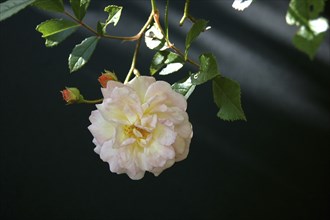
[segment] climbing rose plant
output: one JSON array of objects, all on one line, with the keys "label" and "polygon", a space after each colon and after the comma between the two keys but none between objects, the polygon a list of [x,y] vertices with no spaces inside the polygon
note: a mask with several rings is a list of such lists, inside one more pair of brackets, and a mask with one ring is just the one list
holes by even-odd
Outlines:
[{"label": "climbing rose plant", "polygon": [[[83,21],[90,5],[94,2],[90,0],[8,0],[0,4],[0,21],[5,20],[28,6],[47,11],[58,13],[60,18],[49,19],[36,26],[36,30],[41,33],[47,47],[53,47],[58,45],[80,28],[86,29],[90,34],[72,49],[68,59],[69,72],[77,72],[86,65],[93,54],[101,38],[119,42],[124,41],[135,42],[135,48],[131,65],[124,80],[120,81],[121,77],[112,72],[107,70],[98,77],[103,97],[95,100],[89,100],[84,98],[77,87],[68,87],[60,92],[67,104],[96,104],[96,110],[92,111],[89,119],[91,124],[88,128],[94,137],[95,151],[103,161],[108,163],[111,171],[118,174],[125,173],[133,180],[142,179],[146,171],[150,172],[157,176],[176,162],[184,159],[188,156],[190,142],[193,135],[192,126],[186,111],[188,98],[194,92],[194,88],[211,80],[214,101],[219,110],[217,114],[219,118],[228,121],[247,120],[241,104],[241,91],[239,83],[232,80],[220,73],[216,57],[211,53],[201,53],[197,61],[190,58],[189,51],[192,45],[202,33],[210,29],[209,21],[202,19],[196,19],[189,11],[191,0],[186,0],[183,9],[183,15],[178,25],[182,26],[187,20],[191,21],[191,26],[185,37],[185,44],[183,49],[177,48],[170,38],[168,17],[170,8],[170,0],[163,1],[157,0],[141,1],[141,4],[150,4],[150,14],[145,23],[137,34],[132,36],[116,36],[108,34],[107,30],[109,26],[115,27],[120,22],[123,6],[113,5],[106,6],[103,13],[107,13],[107,19],[100,21],[92,28]],[[328,26],[328,20],[321,16],[325,6],[325,0],[291,0],[288,6],[286,20],[289,25],[295,25],[299,28],[293,39],[293,45],[313,59],[325,36]],[[142,75],[136,67],[140,46],[143,41],[150,50],[154,51],[154,55],[150,63],[150,72]],[[156,80],[157,75],[164,75],[173,74],[181,70],[184,65],[188,65],[192,68],[182,79],[171,85],[165,81]],[[254,0],[233,0],[232,7],[237,10],[244,11],[252,4]],[[156,6],[158,2],[166,2],[165,12],[161,13]],[[194,4],[201,4],[197,0]]]}]

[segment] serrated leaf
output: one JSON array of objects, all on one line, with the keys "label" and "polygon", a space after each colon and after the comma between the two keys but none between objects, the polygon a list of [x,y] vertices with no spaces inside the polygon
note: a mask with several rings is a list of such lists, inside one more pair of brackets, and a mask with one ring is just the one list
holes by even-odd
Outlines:
[{"label": "serrated leaf", "polygon": [[64,9],[63,0],[37,0],[33,3],[33,7],[34,6],[43,10],[58,12],[64,12]]},{"label": "serrated leaf", "polygon": [[45,45],[48,47],[52,47],[57,45],[64,40],[75,31],[76,31],[79,26],[77,23],[71,21],[60,19],[52,19],[44,22],[40,24],[36,27],[36,30],[43,34],[42,37],[46,39]]},{"label": "serrated leaf", "polygon": [[201,19],[199,19],[194,23],[192,27],[189,31],[186,38],[185,45],[185,58],[186,60],[188,56],[188,52],[190,48],[191,44],[200,34],[202,32],[206,29],[208,21]]},{"label": "serrated leaf", "polygon": [[189,97],[193,92],[196,86],[192,84],[191,79],[189,76],[188,78],[179,82],[177,82],[172,85],[172,89],[177,92],[181,94],[187,99],[189,98]]},{"label": "serrated leaf", "polygon": [[72,72],[76,71],[85,65],[88,61],[92,55],[94,51],[99,40],[99,37],[93,36],[88,38],[87,38],[77,45],[75,47],[71,53],[68,60],[69,62],[69,66],[70,72]]},{"label": "serrated leaf", "polygon": [[228,78],[220,76],[217,76],[217,77],[213,79],[213,94],[214,100],[216,104],[220,109],[218,113],[217,114],[218,117],[224,120],[232,121],[237,120],[246,120],[246,118],[243,110],[241,106],[241,96],[240,85],[236,82]]},{"label": "serrated leaf", "polygon": [[90,3],[90,0],[70,0],[71,7],[77,19],[81,21],[84,18],[87,11],[88,7]]},{"label": "serrated leaf", "polygon": [[34,2],[36,0],[8,0],[8,1],[1,3],[0,4],[0,21],[2,21],[10,17]]},{"label": "serrated leaf", "polygon": [[200,63],[200,68],[199,72],[191,75],[191,80],[193,84],[198,85],[202,84],[212,79],[220,74],[218,70],[218,67],[216,59],[213,55],[214,54],[206,53],[201,55],[200,55],[199,59]]},{"label": "serrated leaf", "polygon": [[175,53],[167,51],[158,51],[154,56],[151,63],[150,70],[151,75],[154,75],[156,72],[160,71],[159,75],[167,75],[171,73],[175,72],[182,68],[184,61],[181,56]]}]

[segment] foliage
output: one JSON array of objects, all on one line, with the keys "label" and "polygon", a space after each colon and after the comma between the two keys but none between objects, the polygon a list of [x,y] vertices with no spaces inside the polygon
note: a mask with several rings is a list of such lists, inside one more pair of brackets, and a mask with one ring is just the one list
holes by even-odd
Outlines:
[{"label": "foliage", "polygon": [[286,20],[289,25],[297,25],[299,28],[293,39],[293,43],[297,48],[305,53],[312,59],[315,55],[319,47],[324,40],[325,34],[328,29],[328,21],[324,18],[319,15],[324,11],[325,4],[325,0],[310,0],[306,1],[298,0],[291,0],[286,17]]},{"label": "foliage", "polygon": [[220,109],[217,115],[219,117],[224,120],[230,120],[228,121],[239,120],[246,120],[246,118],[243,110],[241,106],[241,94],[240,87],[238,83],[228,78],[220,76],[218,76],[214,78],[213,83],[213,92],[214,100],[216,104]]},{"label": "foliage", "polygon": [[26,7],[34,2],[36,0],[8,0],[8,1],[1,3],[0,4],[0,21],[4,20],[15,14]]},{"label": "foliage", "polygon": [[[88,12],[88,8],[92,1],[88,0],[71,0],[67,2],[71,5],[72,14],[66,10],[62,0],[9,0],[0,4],[0,21],[4,20],[30,5],[39,9],[60,13],[65,18],[57,18],[44,21],[35,28],[41,33],[47,47],[54,47],[62,42],[79,28],[83,28],[89,31],[92,36],[88,36],[79,44],[74,47],[68,58],[68,64],[70,72],[78,71],[89,61],[100,39],[131,41],[136,43],[132,64],[126,77],[125,83],[129,81],[133,74],[140,76],[139,71],[135,68],[142,37],[145,36],[147,46],[156,51],[151,61],[150,70],[150,75],[166,75],[175,73],[181,69],[184,65],[189,64],[194,67],[182,80],[173,84],[172,89],[181,94],[187,99],[193,92],[196,86],[212,81],[214,103],[220,108],[217,116],[224,120],[232,121],[237,120],[247,120],[241,105],[241,91],[238,83],[220,74],[216,57],[211,53],[201,53],[198,63],[189,57],[189,50],[198,37],[208,29],[208,21],[201,19],[196,19],[189,13],[190,0],[186,0],[183,17],[178,24],[182,25],[188,18],[192,23],[190,30],[186,33],[185,46],[183,52],[172,43],[169,38],[169,4],[170,0],[166,0],[164,29],[159,19],[160,15],[156,5],[156,0],[150,0],[152,10],[148,19],[145,24],[135,36],[115,36],[107,34],[107,29],[110,24],[117,25],[122,15],[123,7],[116,5],[110,5],[104,8],[104,12],[108,14],[107,20],[96,23],[96,31],[82,21]],[[289,25],[297,25],[299,29],[293,39],[293,44],[300,50],[308,54],[310,58],[314,57],[318,48],[323,41],[325,34],[328,29],[328,21],[319,15],[323,12],[325,5],[325,0],[291,0],[287,11],[286,20]],[[232,6],[238,10],[243,10],[251,4],[252,0],[247,1],[235,0]],[[95,103],[100,100],[84,100],[78,103]],[[149,41],[158,45],[152,47],[148,46]]]},{"label": "foliage", "polygon": [[60,19],[52,19],[44,22],[40,24],[36,27],[36,30],[43,34],[42,37],[46,39],[45,45],[48,47],[56,46],[64,40],[75,31],[80,26],[76,23],[68,20]]},{"label": "foliage", "polygon": [[70,72],[72,72],[76,71],[84,66],[88,61],[92,55],[94,51],[99,40],[99,38],[95,36],[94,36],[87,38],[77,45],[75,47],[71,53],[68,60],[69,62],[69,66]]}]

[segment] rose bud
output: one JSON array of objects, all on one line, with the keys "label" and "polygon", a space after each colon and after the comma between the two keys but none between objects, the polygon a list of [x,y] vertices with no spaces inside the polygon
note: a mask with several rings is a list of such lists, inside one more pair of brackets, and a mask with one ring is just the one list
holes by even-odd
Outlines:
[{"label": "rose bud", "polygon": [[108,80],[109,81],[118,81],[117,77],[116,77],[115,73],[113,73],[109,71],[105,70],[105,73],[102,73],[102,74],[98,79],[99,82],[103,88],[106,88]]},{"label": "rose bud", "polygon": [[81,103],[84,99],[80,92],[77,88],[71,87],[65,87],[67,88],[61,91],[63,98],[67,103],[68,104]]}]

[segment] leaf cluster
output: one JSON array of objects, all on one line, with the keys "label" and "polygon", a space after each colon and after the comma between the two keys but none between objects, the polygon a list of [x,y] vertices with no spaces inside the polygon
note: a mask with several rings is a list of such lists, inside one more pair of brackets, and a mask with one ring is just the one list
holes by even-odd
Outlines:
[{"label": "leaf cluster", "polygon": [[293,38],[293,43],[296,47],[296,48],[305,53],[312,59],[313,59],[319,47],[323,41],[327,30],[328,30],[328,22],[326,18],[319,16],[324,10],[325,4],[325,0],[290,0],[288,11],[286,15],[286,20],[289,25],[297,25],[299,28],[297,32]]},{"label": "leaf cluster", "polygon": [[[197,86],[212,80],[213,94],[214,101],[219,109],[217,116],[222,119],[230,121],[239,120],[246,120],[244,112],[241,106],[241,93],[239,84],[232,80],[221,75],[218,69],[217,61],[213,54],[209,53],[204,53],[199,56],[199,62],[198,67],[199,71],[195,73],[191,73],[185,78],[180,81],[173,84],[172,87],[175,91],[183,95],[187,100]],[[207,29],[208,21],[200,19],[195,21],[195,22],[187,33],[185,44],[185,50],[184,54],[180,54],[166,50],[167,51],[158,51],[153,57],[150,68],[150,72],[153,76],[157,72],[161,75],[167,75],[178,71],[185,63],[188,59],[189,50],[193,42],[197,39],[199,35]]]},{"label": "leaf cluster", "polygon": [[[241,106],[241,93],[239,84],[232,80],[223,76],[219,72],[217,61],[213,54],[209,53],[202,53],[199,57],[199,62],[192,61],[189,57],[189,51],[192,45],[202,33],[208,29],[208,21],[201,19],[194,19],[189,13],[189,4],[186,3],[184,11],[184,17],[191,20],[193,23],[186,36],[184,52],[182,52],[171,44],[169,40],[168,21],[169,0],[167,0],[165,12],[165,31],[162,30],[160,22],[154,17],[154,25],[159,28],[163,36],[162,43],[159,47],[153,48],[156,52],[151,62],[150,69],[150,74],[168,75],[177,72],[187,63],[194,65],[199,70],[190,73],[180,81],[172,85],[173,89],[187,98],[191,95],[197,86],[212,80],[213,95],[214,101],[219,108],[218,116],[222,119],[231,121],[236,120],[246,120],[244,112]],[[41,37],[45,39],[45,43],[46,47],[53,47],[58,45],[80,28],[82,27],[90,31],[93,35],[84,39],[74,47],[68,58],[68,65],[70,72],[74,72],[82,68],[89,61],[99,42],[102,37],[108,38],[107,32],[110,25],[116,26],[120,19],[124,7],[110,4],[103,10],[109,15],[105,21],[99,21],[96,25],[96,30],[86,25],[83,21],[88,10],[91,0],[69,0],[73,15],[66,11],[64,7],[63,0],[9,0],[1,4],[0,8],[1,12],[0,21],[7,18],[30,5],[40,9],[60,13],[68,19],[60,18],[46,20],[37,26],[36,30],[42,34]],[[141,36],[152,24],[149,18],[147,23],[136,36],[139,37],[132,39],[138,41],[131,68],[127,78],[129,79],[131,73],[135,71],[136,54],[140,44]],[[159,13],[155,8],[153,0],[153,13]],[[307,15],[311,18],[316,18],[318,14],[313,15]],[[298,12],[306,16],[305,12]],[[306,23],[299,21],[299,25]],[[124,37],[118,39],[124,40]],[[160,49],[165,47],[166,50]]]}]

